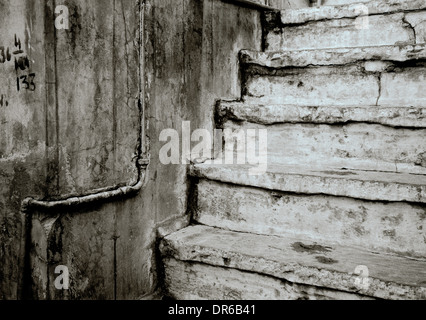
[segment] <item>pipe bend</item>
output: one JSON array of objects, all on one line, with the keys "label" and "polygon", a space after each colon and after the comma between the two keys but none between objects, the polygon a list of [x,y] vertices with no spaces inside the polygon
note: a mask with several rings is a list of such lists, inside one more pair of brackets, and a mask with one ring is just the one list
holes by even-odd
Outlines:
[{"label": "pipe bend", "polygon": [[121,187],[113,190],[100,192],[94,194],[78,197],[74,197],[62,200],[54,201],[44,201],[36,200],[30,197],[23,200],[21,204],[21,213],[26,214],[33,208],[48,210],[52,210],[57,208],[70,207],[75,207],[81,205],[88,204],[100,201],[104,201],[115,198],[129,196],[138,194],[142,190],[145,183],[145,178],[146,176],[143,172],[139,181],[135,185],[131,186]]}]

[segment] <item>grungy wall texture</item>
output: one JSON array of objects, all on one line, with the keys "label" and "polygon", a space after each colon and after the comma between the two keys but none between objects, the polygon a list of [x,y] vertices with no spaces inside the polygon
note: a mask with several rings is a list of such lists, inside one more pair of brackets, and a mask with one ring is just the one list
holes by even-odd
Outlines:
[{"label": "grungy wall texture", "polygon": [[[160,149],[159,135],[163,129],[181,130],[182,121],[190,121],[192,129],[213,129],[213,110],[217,99],[225,97],[234,99],[240,96],[238,53],[241,49],[261,50],[260,11],[215,0],[150,0],[143,2],[135,0],[98,0],[89,2],[80,0],[52,1],[0,0],[0,50],[0,96],[0,299],[17,299],[24,290],[27,297],[38,299],[137,299],[154,292],[158,286],[156,256],[157,229],[173,231],[187,225],[188,169],[186,165],[164,166],[157,157]],[[137,196],[48,211],[42,209],[30,210],[31,229],[25,234],[21,204],[26,197],[47,201],[91,194],[99,189],[108,190],[120,186],[131,186],[142,176],[146,177],[143,189]],[[57,291],[53,284],[56,278],[55,269],[59,265],[68,266],[70,273],[70,290]],[[68,6],[70,16],[70,30],[54,29],[55,9],[58,5]],[[143,175],[137,159],[149,159],[149,165]],[[31,242],[25,247],[25,235]],[[26,289],[21,288],[23,278]]]},{"label": "grungy wall texture", "polygon": [[21,201],[28,196],[42,198],[47,195],[46,167],[46,146],[47,140],[45,128],[45,101],[44,78],[45,70],[44,45],[44,6],[42,1],[19,1],[0,1],[0,266],[0,299],[16,298],[21,270],[19,270],[19,255],[21,248],[21,235],[23,219],[20,213]]},{"label": "grungy wall texture", "polygon": [[[1,99],[0,115],[1,119],[0,169],[2,182],[0,199],[1,243],[0,297],[16,299],[22,272],[23,236],[21,202],[28,197],[43,200],[63,199],[72,196],[80,196],[98,189],[135,184],[138,178],[136,163],[140,145],[139,70],[139,5],[136,1],[120,2],[92,2],[88,5],[83,1],[5,1],[0,1],[0,50],[2,71],[0,75]],[[69,8],[71,29],[67,30],[54,29],[55,16],[54,9],[63,3]]]}]

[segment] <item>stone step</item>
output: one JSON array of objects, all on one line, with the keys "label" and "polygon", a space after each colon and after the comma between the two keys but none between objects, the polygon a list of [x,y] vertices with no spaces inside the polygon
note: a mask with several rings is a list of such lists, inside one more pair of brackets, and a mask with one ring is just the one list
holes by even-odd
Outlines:
[{"label": "stone step", "polygon": [[[426,299],[426,261],[380,254],[345,246],[333,246],[323,243],[315,243],[298,238],[267,236],[233,232],[205,226],[191,226],[165,238],[160,245],[164,263],[166,287],[170,295],[178,299],[190,297],[208,299],[212,297],[233,299],[246,298],[292,299],[300,297],[303,291],[303,298],[318,298],[319,296],[338,299],[350,298],[354,295],[384,299]],[[265,286],[265,291],[260,290]]]},{"label": "stone step", "polygon": [[234,231],[265,235],[284,236],[295,236],[313,241],[323,241],[340,245],[353,246],[385,253],[394,253],[408,257],[421,258],[426,258],[426,207],[422,205],[402,202],[388,202],[357,200],[349,198],[321,195],[307,195],[273,191],[251,187],[246,187],[209,180],[202,179],[197,183],[196,192],[197,196],[193,219],[199,223],[205,225]]},{"label": "stone step", "polygon": [[240,60],[243,65],[256,65],[269,68],[274,68],[278,69],[282,68],[295,67],[321,66],[344,65],[360,62],[373,61],[378,65],[380,65],[379,61],[390,62],[403,62],[421,60],[426,60],[426,44],[419,44],[415,45],[399,45],[363,47],[305,50],[282,51],[272,52],[262,52],[250,50],[241,50],[240,55]]},{"label": "stone step", "polygon": [[163,265],[165,266],[164,277],[168,296],[175,300],[198,300],[227,301],[238,300],[242,301],[277,300],[373,300],[360,295],[329,289],[291,283],[289,282],[271,277],[240,270],[219,267],[198,263],[179,261],[172,258],[163,258]]},{"label": "stone step", "polygon": [[327,6],[289,10],[283,10],[279,12],[267,12],[265,17],[266,27],[265,47],[267,51],[352,47],[376,46],[402,44],[401,43],[414,45],[426,42],[426,27],[425,23],[426,17],[426,3],[422,0],[389,0],[387,1],[374,1],[336,6]]},{"label": "stone step", "polygon": [[426,107],[401,107],[379,106],[309,106],[287,105],[256,105],[239,102],[233,102],[221,101],[217,111],[222,122],[230,120],[239,121],[243,121],[266,125],[289,123],[290,124],[341,124],[362,123],[377,124],[385,126],[400,128],[404,127],[409,128],[426,128]]},{"label": "stone step", "polygon": [[426,60],[404,62],[360,61],[355,63],[340,65],[335,65],[299,67],[289,67],[277,69],[255,65],[248,66],[245,70],[245,80],[243,84],[243,101],[252,104],[277,104],[307,106],[389,106],[412,107],[426,107]]},{"label": "stone step", "polygon": [[[426,3],[422,0],[378,0],[374,1],[370,0],[323,0],[325,6],[304,8],[285,10],[281,10],[279,16],[281,25],[287,25],[298,24],[316,21],[349,18],[355,18],[366,14],[373,15],[390,14],[400,12],[422,11],[426,9]],[[368,12],[360,11],[360,4],[362,8],[366,7]],[[272,14],[272,12],[268,12],[268,14]],[[334,2],[341,2],[339,3],[331,3]]]},{"label": "stone step", "polygon": [[[322,168],[294,166],[268,165],[266,171],[262,174],[256,174],[259,170],[259,166],[254,165],[222,164],[216,164],[206,161],[205,163],[191,166],[190,175],[197,178],[212,180],[221,182],[265,189],[269,190],[314,195],[318,194],[353,198],[357,199],[378,201],[426,203],[426,176],[409,174],[347,170],[329,170]],[[214,163],[227,163],[223,159],[217,159]]]},{"label": "stone step", "polygon": [[[267,125],[245,122],[236,122],[231,120],[224,123],[223,128],[236,135],[242,133],[247,135],[251,131],[259,135],[260,130],[268,138],[263,141],[266,146],[265,158],[267,164],[290,165],[304,167],[315,166],[330,170],[337,168],[341,169],[404,173],[426,175],[426,129],[396,128],[380,125],[366,123],[332,124],[314,124],[300,123],[296,124],[282,123]],[[240,148],[250,141],[238,144],[239,149],[233,149],[234,145],[228,138],[225,142],[226,151],[229,147],[238,155],[239,151],[244,158],[247,149]]]}]

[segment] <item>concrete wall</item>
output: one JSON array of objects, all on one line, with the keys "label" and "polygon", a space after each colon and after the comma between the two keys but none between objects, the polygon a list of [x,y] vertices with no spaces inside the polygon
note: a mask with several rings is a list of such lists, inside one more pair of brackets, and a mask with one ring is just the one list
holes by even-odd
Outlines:
[{"label": "concrete wall", "polygon": [[[45,146],[47,142],[44,117],[45,96],[43,88],[43,81],[45,69],[43,29],[44,5],[39,1],[32,1],[19,0],[15,1],[0,1],[0,267],[0,299],[11,298],[16,298],[18,289],[18,280],[20,276],[19,263],[19,253],[21,245],[21,229],[23,221],[20,211],[21,201],[27,196],[43,197],[47,194],[46,167],[46,157]],[[30,73],[35,75],[34,81],[36,85],[19,91],[17,87],[17,77],[22,85],[20,77],[29,77]],[[21,62],[22,68],[15,69],[15,59]],[[24,60],[26,56],[30,57],[31,61]]]},{"label": "concrete wall", "polygon": [[[162,129],[171,128],[181,131],[182,121],[191,121],[192,128],[213,130],[213,111],[216,100],[223,97],[233,99],[240,97],[238,54],[240,49],[261,49],[260,11],[215,0],[149,0],[143,5],[136,0],[104,1],[0,0],[0,46],[13,48],[15,34],[20,38],[23,54],[29,57],[29,66],[15,70],[14,60],[1,64],[0,87],[3,101],[0,105],[0,225],[0,299],[15,299],[24,296],[39,299],[138,299],[153,292],[158,288],[156,257],[157,228],[166,233],[184,227],[187,223],[188,182],[186,165],[165,166],[160,163],[158,153],[163,144],[158,141]],[[53,210],[29,208],[29,228],[25,228],[21,205],[26,197],[48,201],[90,194],[100,188],[109,190],[119,186],[132,186],[140,177],[145,177],[143,190],[134,197],[113,199],[77,206],[57,207]],[[70,30],[54,30],[54,8],[63,3],[70,9]],[[60,265],[68,266],[70,273],[70,291],[61,291],[54,289],[55,268]],[[35,74],[36,87],[17,91],[16,76]],[[136,163],[137,157],[151,160],[146,170]]]},{"label": "concrete wall", "polygon": [[[0,78],[3,101],[0,112],[1,122],[0,167],[2,179],[0,201],[1,245],[0,298],[13,299],[19,296],[22,284],[24,245],[23,215],[21,209],[22,201],[29,197],[39,200],[55,200],[95,193],[100,189],[113,189],[119,186],[133,185],[137,182],[139,174],[136,163],[140,142],[140,112],[138,103],[140,87],[138,46],[139,32],[139,4],[135,1],[128,1],[128,6],[117,4],[113,7],[114,2],[54,1],[1,1],[0,47],[5,55]],[[70,30],[55,29],[55,8],[63,3],[69,8]]]}]

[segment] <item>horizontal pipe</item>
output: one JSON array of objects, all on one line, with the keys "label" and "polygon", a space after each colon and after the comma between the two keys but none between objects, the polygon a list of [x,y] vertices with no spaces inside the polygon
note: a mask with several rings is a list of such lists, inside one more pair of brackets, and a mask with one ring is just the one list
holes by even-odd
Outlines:
[{"label": "horizontal pipe", "polygon": [[107,191],[90,195],[79,197],[73,197],[68,199],[56,201],[41,201],[30,198],[25,199],[23,203],[23,213],[27,212],[30,208],[33,209],[42,209],[51,210],[56,208],[71,207],[87,204],[99,201],[111,199],[112,198],[123,197],[131,195],[136,194],[141,190],[143,186],[143,182],[141,181],[133,186],[122,187],[111,191]]},{"label": "horizontal pipe", "polygon": [[146,172],[140,172],[140,181],[132,186],[121,187],[114,190],[101,192],[79,197],[74,197],[57,201],[41,201],[30,198],[23,200],[21,204],[21,213],[23,216],[23,220],[20,255],[19,258],[19,264],[23,270],[18,287],[18,294],[21,299],[31,298],[30,293],[27,291],[30,290],[30,279],[26,279],[31,272],[31,268],[28,253],[31,246],[31,234],[32,224],[30,210],[37,209],[45,211],[51,211],[55,209],[75,208],[81,205],[85,205],[97,202],[109,200],[117,198],[121,198],[138,194],[143,189]]}]

